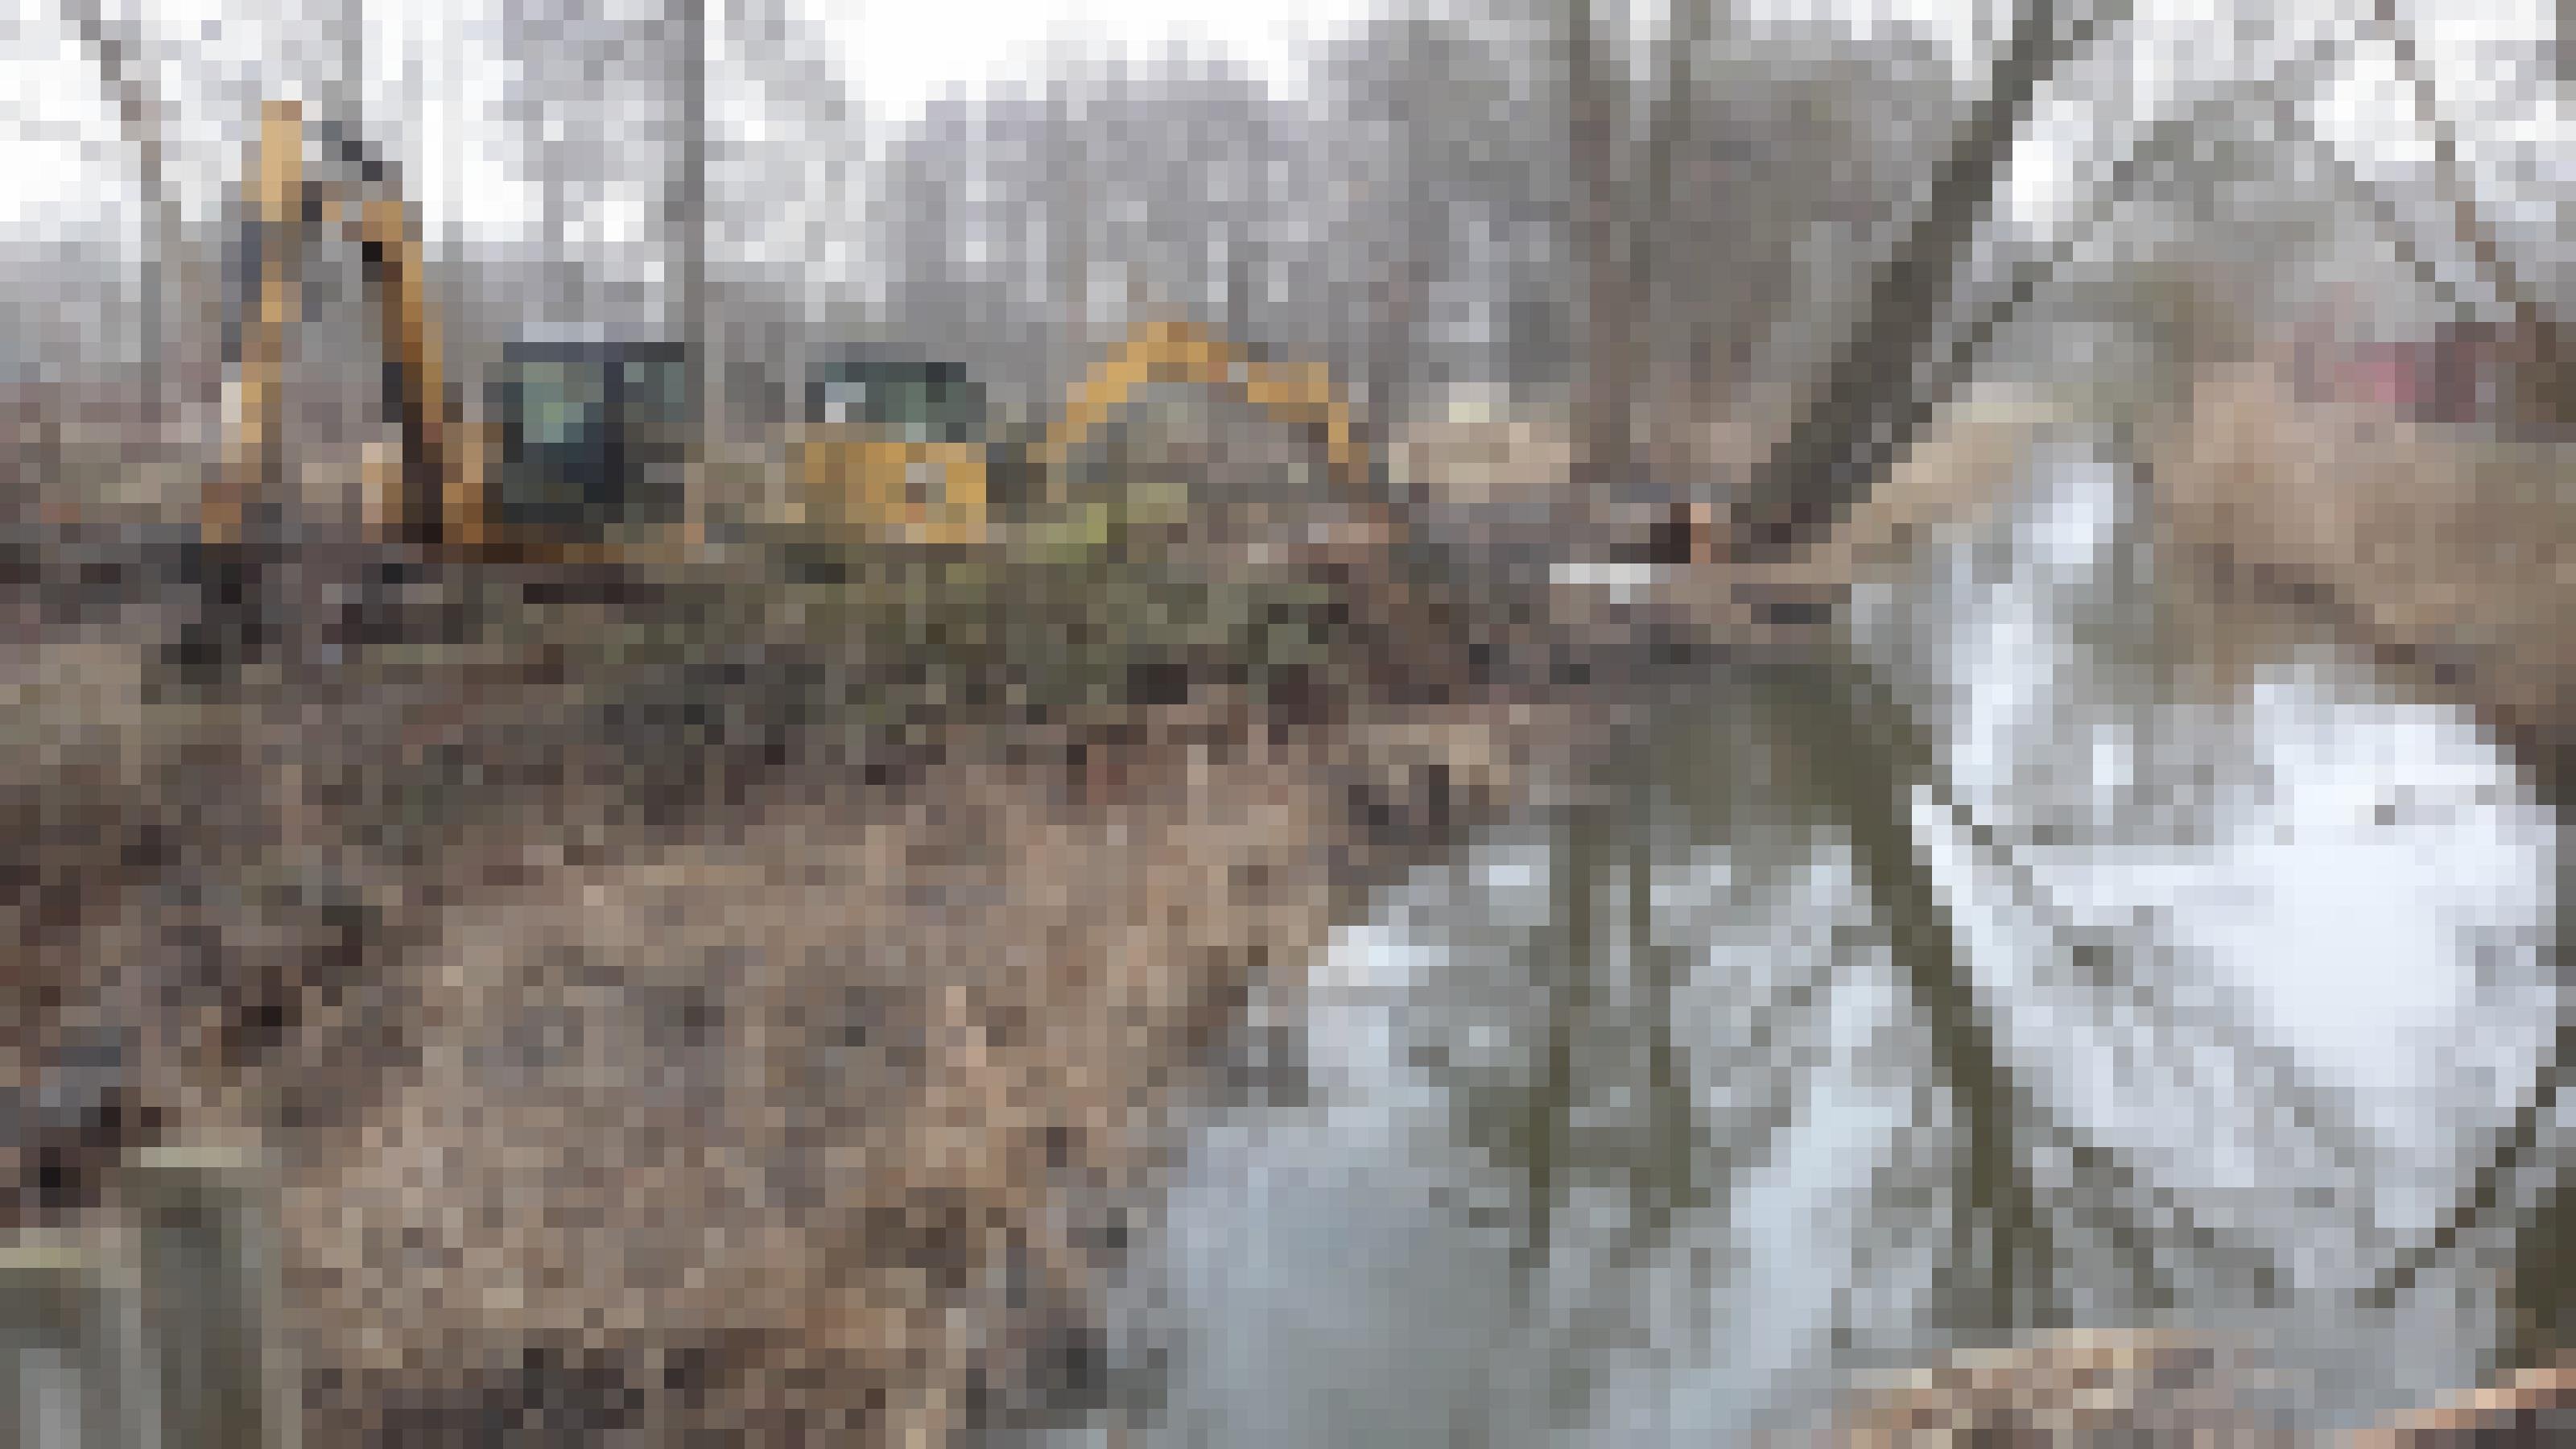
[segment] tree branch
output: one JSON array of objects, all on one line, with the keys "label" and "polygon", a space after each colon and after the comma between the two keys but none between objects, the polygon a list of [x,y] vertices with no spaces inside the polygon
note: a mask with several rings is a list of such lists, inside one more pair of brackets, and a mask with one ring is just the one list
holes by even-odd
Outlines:
[{"label": "tree branch", "polygon": [[1787,439],[1762,465],[1738,506],[1732,550],[1740,562],[1782,561],[1830,533],[1908,445],[1936,400],[1918,390],[1913,376],[1937,325],[1941,305],[1978,235],[1978,224],[1993,212],[1996,189],[2022,123],[2041,89],[2067,55],[2125,21],[2132,0],[2110,0],[2082,19],[2071,36],[2059,37],[2054,0],[2030,0],[2017,22],[1988,94],[1973,106],[1933,179],[1929,198],[1890,265],[1878,269],[1858,322],[1834,354]]}]

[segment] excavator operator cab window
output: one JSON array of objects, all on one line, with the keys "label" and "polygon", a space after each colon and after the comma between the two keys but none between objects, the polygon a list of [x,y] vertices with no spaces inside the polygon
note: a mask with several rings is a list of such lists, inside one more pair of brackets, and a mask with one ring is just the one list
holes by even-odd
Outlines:
[{"label": "excavator operator cab window", "polygon": [[603,427],[604,391],[598,374],[560,362],[540,362],[528,367],[526,378],[526,436],[530,447],[553,450],[581,447]]},{"label": "excavator operator cab window", "polygon": [[685,462],[686,381],[681,354],[673,344],[582,342],[516,344],[506,349],[494,390],[501,437],[500,467],[491,506],[494,522],[505,530],[572,542],[597,542],[632,529],[674,522],[682,489],[677,469]]},{"label": "excavator operator cab window", "polygon": [[817,371],[808,402],[811,419],[830,426],[855,428],[876,437],[911,443],[978,443],[985,439],[988,423],[984,392],[961,365],[943,362],[860,355],[833,360]]}]

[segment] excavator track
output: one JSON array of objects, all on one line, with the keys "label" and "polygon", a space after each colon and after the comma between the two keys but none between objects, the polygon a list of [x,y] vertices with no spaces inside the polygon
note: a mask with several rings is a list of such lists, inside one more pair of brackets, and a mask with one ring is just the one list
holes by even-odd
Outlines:
[{"label": "excavator track", "polygon": [[249,663],[329,666],[358,651],[391,647],[461,647],[474,643],[499,605],[648,607],[687,588],[693,575],[610,564],[480,559],[371,540],[281,539],[209,542],[187,529],[52,529],[21,531],[0,539],[0,615],[14,634],[30,638],[60,630],[129,623],[144,615],[167,621],[172,661],[185,676],[209,683]]}]

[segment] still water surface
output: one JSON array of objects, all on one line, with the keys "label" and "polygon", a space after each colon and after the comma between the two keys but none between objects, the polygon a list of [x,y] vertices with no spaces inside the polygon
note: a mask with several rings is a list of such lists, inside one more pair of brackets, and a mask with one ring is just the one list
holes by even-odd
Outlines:
[{"label": "still water surface", "polygon": [[1407,882],[1336,939],[1313,989],[1314,1099],[1232,1112],[1202,1129],[1149,1297],[1172,1345],[1161,1442],[1252,1446],[1727,1443],[1800,1422],[1851,1372],[2055,1325],[2186,1324],[2259,1336],[2309,1428],[2337,1428],[2484,1377],[2495,1285],[2454,1267],[2383,1315],[2352,1302],[2395,1243],[2420,1235],[2527,1078],[2549,1014],[2539,974],[2551,833],[2504,760],[2455,709],[2406,698],[2329,644],[2288,638],[2259,677],[2215,701],[2190,688],[2192,646],[2167,624],[2133,477],[2075,439],[2036,452],[2018,508],[1866,600],[1840,667],[1730,672],[1672,706],[1572,804],[1531,809]]}]

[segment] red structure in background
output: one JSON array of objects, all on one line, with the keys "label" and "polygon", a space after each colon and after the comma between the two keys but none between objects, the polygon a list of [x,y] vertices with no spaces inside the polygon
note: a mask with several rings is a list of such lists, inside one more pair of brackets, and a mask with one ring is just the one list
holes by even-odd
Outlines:
[{"label": "red structure in background", "polygon": [[[2517,347],[2513,330],[2488,322],[2464,321],[2442,324],[2428,340],[2349,342],[2337,336],[2334,321],[2321,318],[2303,326],[2294,342],[2290,371],[2295,392],[2303,401],[2339,403],[2383,416],[2421,423],[2460,424],[2504,424],[2516,416],[2516,372],[2536,360],[2531,346]],[[2337,295],[2333,310],[2347,316],[2356,312],[2349,293]]]}]

